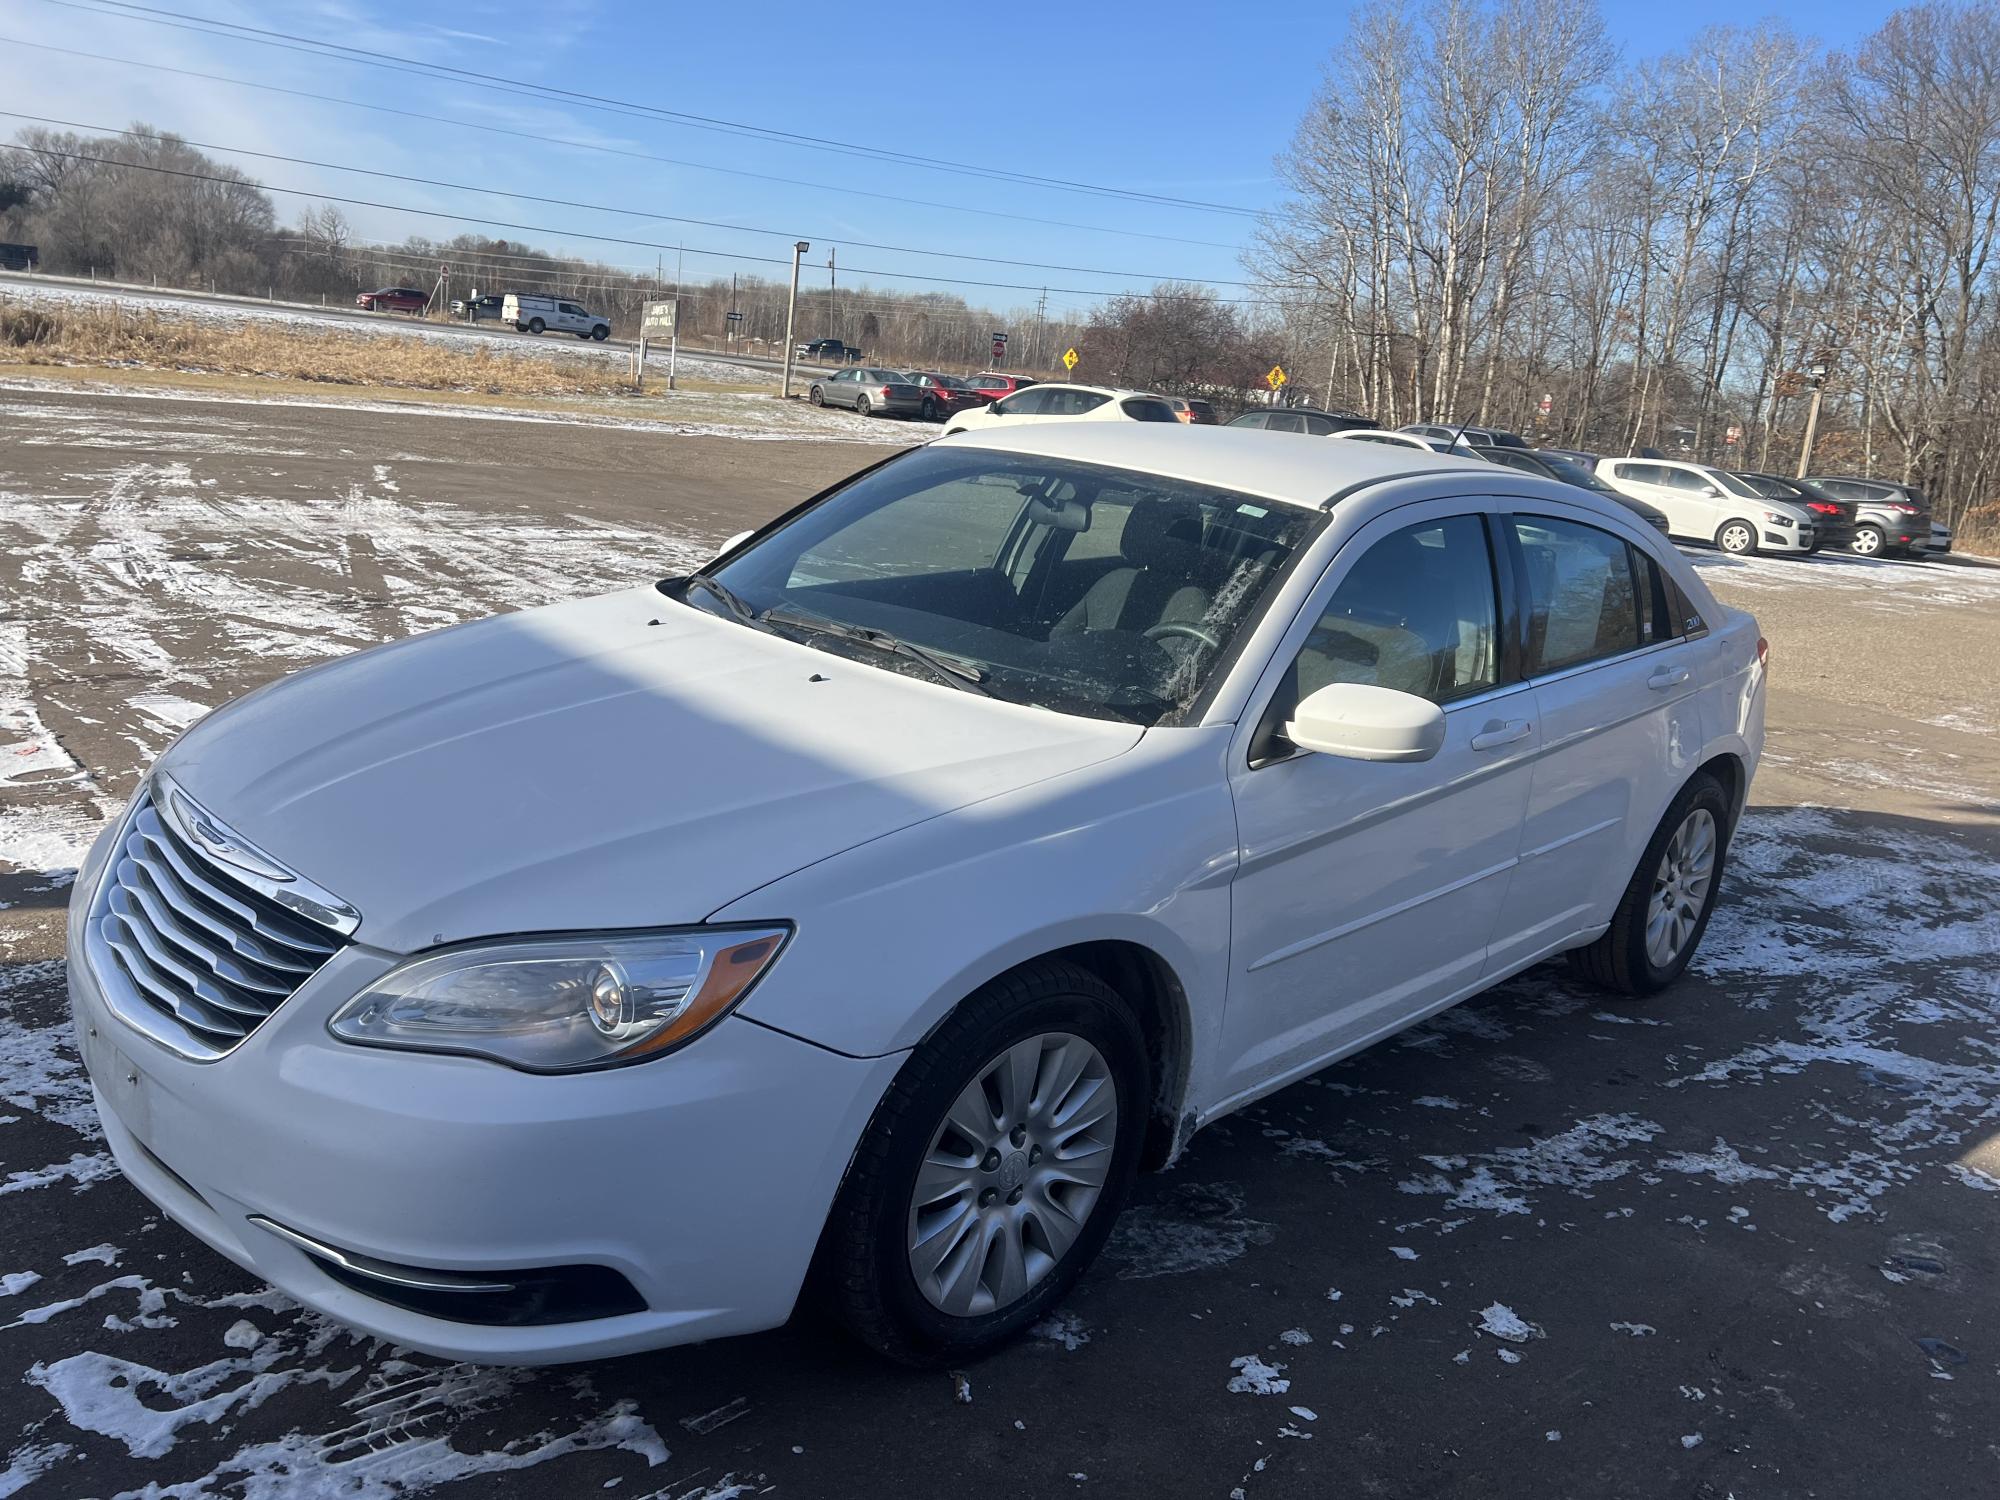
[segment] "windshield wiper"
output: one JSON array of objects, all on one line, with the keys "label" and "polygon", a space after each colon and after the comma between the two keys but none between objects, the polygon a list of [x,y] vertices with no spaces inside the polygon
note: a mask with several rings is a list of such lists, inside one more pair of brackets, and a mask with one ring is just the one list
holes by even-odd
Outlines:
[{"label": "windshield wiper", "polygon": [[768,630],[756,612],[734,591],[717,579],[705,573],[698,572],[688,577],[683,590],[701,588],[723,603],[733,615],[745,624],[757,629]]},{"label": "windshield wiper", "polygon": [[938,680],[951,686],[983,696],[993,696],[983,685],[986,674],[979,668],[960,659],[936,653],[887,632],[780,605],[767,609],[758,618],[767,624],[789,626],[858,642],[913,660],[928,668]]}]

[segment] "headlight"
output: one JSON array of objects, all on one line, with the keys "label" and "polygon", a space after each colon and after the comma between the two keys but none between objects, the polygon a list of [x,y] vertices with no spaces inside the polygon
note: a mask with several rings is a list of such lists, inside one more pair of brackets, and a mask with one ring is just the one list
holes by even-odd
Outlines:
[{"label": "headlight", "polygon": [[1772,511],[1767,511],[1765,515],[1768,522],[1776,526],[1789,528],[1797,525],[1796,518]]},{"label": "headlight", "polygon": [[687,1042],[728,1013],[776,958],[790,932],[782,926],[512,941],[470,946],[422,957],[393,970],[343,1007],[329,1024],[335,1037],[357,1044],[479,1056],[532,1072],[559,1072],[593,1068],[653,1057]]}]

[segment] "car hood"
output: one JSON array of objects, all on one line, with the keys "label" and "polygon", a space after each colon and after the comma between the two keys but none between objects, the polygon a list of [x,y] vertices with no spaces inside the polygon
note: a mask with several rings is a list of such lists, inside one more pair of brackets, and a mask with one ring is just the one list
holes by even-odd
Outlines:
[{"label": "car hood", "polygon": [[807,647],[688,607],[647,588],[463,625],[308,669],[229,704],[188,732],[160,762],[181,788],[242,837],[362,912],[359,939],[396,952],[493,934],[692,923],[783,875],[927,818],[1124,753],[1140,740],[1140,728],[1004,703]]}]

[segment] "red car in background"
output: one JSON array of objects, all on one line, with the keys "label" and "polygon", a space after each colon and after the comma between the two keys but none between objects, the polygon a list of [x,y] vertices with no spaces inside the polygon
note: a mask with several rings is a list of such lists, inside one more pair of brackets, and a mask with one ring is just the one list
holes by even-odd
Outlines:
[{"label": "red car in background", "polygon": [[923,399],[920,414],[924,421],[944,421],[954,414],[967,408],[986,405],[992,398],[967,379],[934,372],[918,372],[909,373],[909,381],[922,389]]},{"label": "red car in background", "polygon": [[365,310],[422,313],[428,304],[428,295],[421,290],[405,287],[390,287],[357,294],[356,305]]},{"label": "red car in background", "polygon": [[999,399],[1019,389],[1039,383],[1033,378],[992,372],[984,372],[964,377],[965,384],[979,392],[989,401]]}]

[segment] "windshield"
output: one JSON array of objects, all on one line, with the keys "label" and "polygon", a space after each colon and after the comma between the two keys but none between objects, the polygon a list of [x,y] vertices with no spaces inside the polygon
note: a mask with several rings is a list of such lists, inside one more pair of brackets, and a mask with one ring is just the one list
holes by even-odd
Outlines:
[{"label": "windshield", "polygon": [[[878,667],[945,684],[936,668],[870,634],[946,659],[993,697],[1076,714],[1150,724],[1170,720],[1191,705],[1231,644],[1264,610],[1282,568],[1325,523],[1322,512],[1155,476],[1068,461],[969,448],[919,450],[870,472],[713,568],[710,573],[750,612],[746,619],[700,586],[684,592],[685,603]],[[834,629],[813,630],[803,616],[822,618]]]},{"label": "windshield", "polygon": [[1742,497],[1751,498],[1767,498],[1749,483],[1730,471],[1715,469],[1700,470],[1704,477],[1717,484],[1726,491]]},{"label": "windshield", "polygon": [[1751,492],[1762,498],[1780,500],[1795,501],[1808,498],[1807,492],[1796,485],[1774,476],[1750,473],[1739,473],[1732,475],[1749,488]]}]

